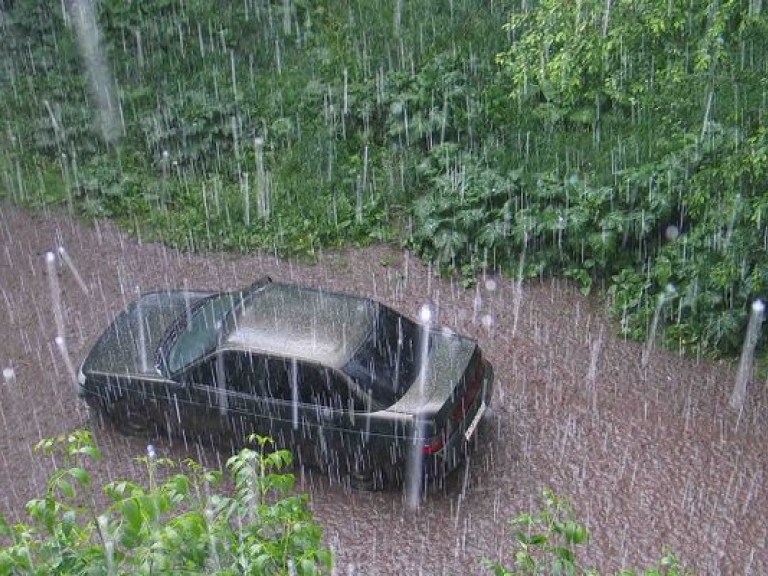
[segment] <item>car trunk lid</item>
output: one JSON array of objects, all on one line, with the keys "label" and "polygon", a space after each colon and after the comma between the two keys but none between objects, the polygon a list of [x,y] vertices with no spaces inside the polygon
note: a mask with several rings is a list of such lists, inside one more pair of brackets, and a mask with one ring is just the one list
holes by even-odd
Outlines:
[{"label": "car trunk lid", "polygon": [[423,429],[423,454],[428,455],[440,452],[453,434],[460,430],[467,435],[471,435],[470,427],[476,425],[475,418],[491,391],[486,388],[486,363],[476,342],[469,338],[452,333],[432,331],[430,335],[431,346],[423,385],[417,380],[405,396],[387,410],[412,414],[417,418],[423,418],[425,425]]}]

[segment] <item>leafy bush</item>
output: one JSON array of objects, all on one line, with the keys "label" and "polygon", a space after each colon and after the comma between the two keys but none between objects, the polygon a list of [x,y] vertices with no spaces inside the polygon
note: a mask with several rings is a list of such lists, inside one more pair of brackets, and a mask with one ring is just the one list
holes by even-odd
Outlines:
[{"label": "leafy bush", "polygon": [[[114,480],[103,488],[111,504],[99,511],[87,493],[91,480],[88,464],[101,457],[89,432],[77,431],[62,437],[40,441],[36,450],[62,458],[64,464],[51,475],[45,495],[26,504],[31,523],[10,526],[0,515],[0,534],[12,542],[0,550],[0,572],[7,574],[180,574],[321,574],[330,570],[331,553],[322,547],[322,529],[314,521],[305,496],[292,494],[294,476],[280,472],[291,460],[290,453],[282,450],[269,452],[269,439],[257,437],[258,450],[244,449],[226,462],[235,486],[231,495],[222,490],[220,473],[206,470],[191,460],[178,464],[156,457],[152,446],[148,447],[148,455],[139,459],[147,465],[148,487],[127,480]],[[166,478],[161,482],[157,475],[167,471]],[[169,473],[175,467],[182,469],[177,474]]]},{"label": "leafy bush", "polygon": [[[641,334],[653,315],[656,296],[668,283],[676,287],[676,297],[663,312],[666,323],[665,340],[673,347],[697,353],[733,354],[740,351],[751,302],[758,298],[765,298],[768,287],[768,226],[765,215],[768,208],[768,131],[760,127],[748,139],[739,134],[725,134],[709,139],[705,146],[696,146],[698,152],[681,165],[679,157],[662,159],[663,168],[654,169],[655,174],[668,174],[667,180],[677,188],[681,211],[688,223],[684,225],[680,235],[660,248],[654,258],[632,270],[625,269],[615,276],[611,290],[614,297],[614,307],[625,319],[627,334]],[[765,351],[766,338],[763,334],[758,345]]]},{"label": "leafy bush", "polygon": [[469,281],[482,266],[496,267],[508,258],[512,246],[511,229],[515,205],[520,193],[519,174],[515,173],[504,176],[481,164],[470,155],[461,153],[456,145],[437,146],[419,168],[427,192],[414,203],[412,232],[408,243],[418,254],[447,271],[459,271]]},{"label": "leafy bush", "polygon": [[[468,286],[482,267],[528,276],[564,275],[575,279],[586,293],[596,285],[607,289],[625,334],[643,339],[653,323],[669,345],[699,353],[730,356],[739,349],[751,300],[766,297],[766,138],[764,129],[768,24],[759,3],[732,0],[676,2],[629,1],[448,2],[439,11],[426,2],[342,2],[338,11],[308,0],[212,3],[201,0],[138,2],[103,0],[96,6],[118,92],[122,136],[117,146],[103,144],[96,130],[71,19],[60,6],[17,0],[0,21],[0,114],[6,120],[0,140],[0,195],[35,206],[64,202],[73,214],[117,218],[140,235],[186,249],[267,249],[310,256],[323,248],[408,237],[405,243],[443,272],[460,273]],[[656,304],[669,283],[677,288],[660,311]],[[758,355],[767,353],[765,335],[758,344]]]},{"label": "leafy bush", "polygon": [[534,112],[550,124],[565,121],[590,124],[599,121],[601,113],[615,108],[626,114],[650,111],[665,106],[672,120],[685,119],[694,103],[691,99],[674,102],[676,95],[707,83],[718,66],[726,63],[730,52],[743,31],[756,19],[744,2],[730,1],[713,3],[708,0],[694,0],[685,3],[624,0],[611,1],[597,0],[563,3],[556,0],[540,0],[530,8],[514,11],[505,27],[514,39],[511,49],[497,55],[497,61],[509,70],[513,96],[534,107]]},{"label": "leafy bush", "polygon": [[[589,532],[585,526],[576,521],[572,505],[566,500],[556,495],[549,489],[544,489],[541,498],[542,505],[540,509],[532,513],[521,514],[509,522],[515,527],[515,541],[517,546],[514,556],[514,571],[497,561],[487,563],[495,576],[533,576],[540,575],[599,576],[595,569],[583,565],[578,558],[578,552],[589,542]],[[666,554],[656,566],[639,571],[632,569],[621,569],[617,576],[679,576],[692,575],[692,572],[681,566],[677,558],[670,554]]]}]

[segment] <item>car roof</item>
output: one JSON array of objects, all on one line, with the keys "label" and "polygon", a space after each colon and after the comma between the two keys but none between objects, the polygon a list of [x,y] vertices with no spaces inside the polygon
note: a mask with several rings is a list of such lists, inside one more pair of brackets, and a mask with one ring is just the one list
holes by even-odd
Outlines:
[{"label": "car roof", "polygon": [[223,343],[226,347],[306,360],[339,369],[346,364],[374,327],[377,303],[368,299],[295,285],[271,282],[254,291],[245,301],[243,308],[234,318],[232,328],[226,336]]}]

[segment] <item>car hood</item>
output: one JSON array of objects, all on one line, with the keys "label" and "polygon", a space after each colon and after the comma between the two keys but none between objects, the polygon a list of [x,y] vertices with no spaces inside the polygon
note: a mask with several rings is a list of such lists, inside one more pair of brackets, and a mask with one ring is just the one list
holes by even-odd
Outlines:
[{"label": "car hood", "polygon": [[428,358],[426,376],[422,388],[419,376],[403,397],[393,405],[387,408],[387,411],[411,414],[428,413],[438,412],[464,373],[478,344],[473,339],[447,331],[433,330],[430,334],[430,350]]},{"label": "car hood", "polygon": [[114,374],[133,374],[158,375],[158,370],[155,364],[156,353],[168,330],[180,315],[185,314],[196,302],[216,292],[168,291],[144,293],[120,313],[100,337],[84,362],[82,368],[84,374],[95,372]]}]

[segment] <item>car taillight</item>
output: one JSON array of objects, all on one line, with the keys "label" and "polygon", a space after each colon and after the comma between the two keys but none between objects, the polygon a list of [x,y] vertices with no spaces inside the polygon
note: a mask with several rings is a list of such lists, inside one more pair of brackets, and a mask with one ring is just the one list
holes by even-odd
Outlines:
[{"label": "car taillight", "polygon": [[424,445],[422,450],[424,456],[428,456],[436,453],[440,451],[445,445],[445,436],[441,435],[428,439]]},{"label": "car taillight", "polygon": [[464,417],[468,408],[472,405],[481,389],[484,375],[484,366],[481,357],[478,357],[476,362],[470,373],[467,376],[467,385],[464,394],[452,411],[451,418],[453,422],[460,422]]}]

